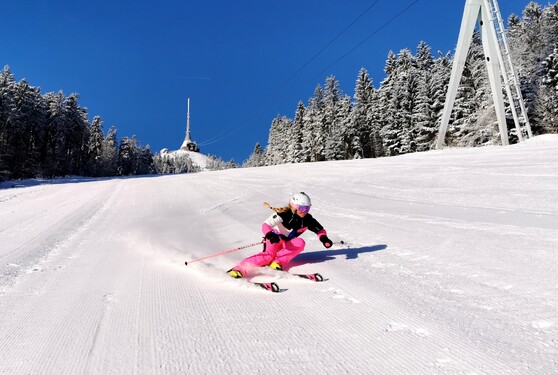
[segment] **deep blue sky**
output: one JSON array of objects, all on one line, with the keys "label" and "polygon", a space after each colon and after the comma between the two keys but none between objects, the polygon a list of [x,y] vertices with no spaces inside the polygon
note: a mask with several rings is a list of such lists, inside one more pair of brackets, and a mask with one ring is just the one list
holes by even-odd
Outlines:
[{"label": "deep blue sky", "polygon": [[[19,0],[2,2],[0,22],[0,65],[9,65],[17,81],[26,78],[31,85],[41,87],[43,93],[62,90],[66,95],[76,91],[80,96],[80,105],[87,108],[90,118],[98,114],[104,121],[105,133],[113,124],[117,127],[119,137],[136,135],[142,145],[149,144],[155,153],[162,148],[177,149],[182,143],[185,133],[187,97],[191,98],[192,139],[199,144],[202,152],[241,162],[248,158],[257,141],[265,147],[272,119],[279,113],[292,118],[299,100],[307,103],[318,83],[323,84],[327,76],[333,75],[340,81],[343,92],[352,96],[360,67],[367,68],[377,88],[384,77],[383,69],[388,52],[407,48],[414,52],[421,39],[431,46],[433,53],[453,51],[457,41],[465,0],[261,0],[257,1],[109,0],[84,1],[68,0]],[[504,21],[512,12],[521,15],[529,0],[499,1]],[[370,6],[369,10],[344,32]]]}]

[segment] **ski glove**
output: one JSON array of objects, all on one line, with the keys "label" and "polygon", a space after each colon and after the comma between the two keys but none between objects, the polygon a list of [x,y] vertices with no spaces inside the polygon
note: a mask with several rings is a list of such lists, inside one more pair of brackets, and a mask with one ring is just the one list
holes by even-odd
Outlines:
[{"label": "ski glove", "polygon": [[326,248],[330,248],[333,244],[331,240],[326,236],[328,235],[322,235],[319,239]]},{"label": "ski glove", "polygon": [[270,242],[270,243],[274,244],[280,242],[280,238],[275,232],[271,231],[265,235],[265,239],[269,240]]}]

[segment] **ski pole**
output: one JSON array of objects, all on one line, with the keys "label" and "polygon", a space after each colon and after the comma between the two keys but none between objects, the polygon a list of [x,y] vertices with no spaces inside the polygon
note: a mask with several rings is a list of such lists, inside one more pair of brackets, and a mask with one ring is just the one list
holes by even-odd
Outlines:
[{"label": "ski pole", "polygon": [[189,262],[185,260],[185,265],[207,259],[215,257],[240,250],[251,247],[256,246],[263,243],[263,240],[259,242],[250,244],[242,246],[232,249],[228,250],[218,253],[210,255],[197,259],[193,260]]}]

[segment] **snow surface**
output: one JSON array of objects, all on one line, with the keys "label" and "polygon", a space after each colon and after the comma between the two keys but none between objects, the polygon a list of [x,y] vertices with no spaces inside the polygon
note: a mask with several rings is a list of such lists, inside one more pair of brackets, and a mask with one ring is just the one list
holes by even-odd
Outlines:
[{"label": "snow surface", "polygon": [[[548,135],[513,146],[442,150],[390,158],[276,166],[182,175],[94,180],[67,180],[0,190],[0,374],[451,374],[558,374],[558,136]],[[282,205],[296,191],[305,191],[313,197],[313,213],[337,243],[332,250],[325,250],[312,233],[304,234],[308,249],[292,262],[292,272],[320,272],[329,280],[316,283],[263,270],[256,280],[276,280],[283,292],[274,294],[228,277],[223,272],[258,248],[251,248],[184,266],[184,262],[260,240],[260,224],[270,213],[261,202]]]}]

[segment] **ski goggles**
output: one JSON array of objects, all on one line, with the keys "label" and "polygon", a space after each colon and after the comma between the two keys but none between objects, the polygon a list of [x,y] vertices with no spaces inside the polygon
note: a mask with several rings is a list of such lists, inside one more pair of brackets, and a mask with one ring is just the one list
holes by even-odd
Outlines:
[{"label": "ski goggles", "polygon": [[297,204],[296,209],[301,212],[308,213],[310,210],[311,206],[299,205],[298,206]]}]

